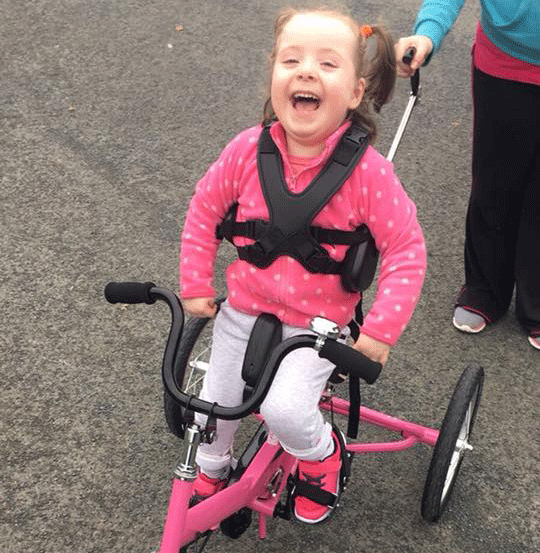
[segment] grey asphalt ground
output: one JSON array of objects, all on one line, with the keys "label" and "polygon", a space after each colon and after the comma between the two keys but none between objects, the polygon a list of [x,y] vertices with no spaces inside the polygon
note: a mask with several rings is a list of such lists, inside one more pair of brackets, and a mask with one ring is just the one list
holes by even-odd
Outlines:
[{"label": "grey asphalt ground", "polygon": [[[103,299],[103,286],[110,280],[149,280],[176,289],[178,235],[193,186],[228,141],[241,130],[258,122],[263,102],[273,19],[283,1],[197,0],[39,0],[12,2],[3,1],[0,20],[0,166],[2,275],[0,281],[2,392],[0,402],[0,548],[3,553],[84,553],[147,552],[158,546],[172,470],[178,457],[179,441],[167,432],[161,406],[160,362],[169,315],[166,306],[112,306]],[[319,527],[271,520],[269,540],[258,542],[255,525],[237,542],[217,534],[208,547],[210,551],[424,553],[531,553],[539,550],[539,395],[540,353],[530,347],[515,320],[513,308],[502,321],[479,336],[462,335],[451,326],[452,302],[462,283],[463,226],[469,188],[471,105],[469,90],[470,46],[478,13],[477,3],[470,0],[433,64],[422,70],[423,99],[413,115],[395,159],[396,170],[416,202],[429,250],[429,268],[423,295],[410,326],[395,349],[379,383],[364,392],[366,405],[437,428],[462,368],[479,362],[486,370],[485,392],[474,432],[474,450],[466,457],[450,506],[438,524],[423,522],[418,509],[432,448],[420,444],[405,452],[367,455],[354,461],[352,481],[332,522]],[[347,2],[362,23],[383,19],[396,38],[409,33],[420,0],[380,1]],[[386,153],[408,99],[408,81],[400,80],[392,103],[382,111],[378,148]],[[222,272],[230,253],[225,250],[218,263],[218,284],[223,287]]]}]

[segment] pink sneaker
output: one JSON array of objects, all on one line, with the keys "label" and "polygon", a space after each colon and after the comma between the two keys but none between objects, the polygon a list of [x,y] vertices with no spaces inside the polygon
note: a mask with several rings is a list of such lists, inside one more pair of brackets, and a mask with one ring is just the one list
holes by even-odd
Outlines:
[{"label": "pink sneaker", "polygon": [[208,476],[201,472],[197,477],[194,483],[192,496],[190,500],[190,507],[192,507],[223,489],[226,484],[226,480],[209,478]]},{"label": "pink sneaker", "polygon": [[294,513],[297,519],[303,522],[313,524],[323,521],[329,516],[336,505],[340,490],[340,472],[342,464],[340,446],[334,435],[335,452],[321,461],[299,461]]}]

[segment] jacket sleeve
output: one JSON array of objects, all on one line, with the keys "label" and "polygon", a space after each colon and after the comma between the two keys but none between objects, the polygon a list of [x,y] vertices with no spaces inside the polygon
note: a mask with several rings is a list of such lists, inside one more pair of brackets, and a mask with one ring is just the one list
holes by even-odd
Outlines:
[{"label": "jacket sleeve", "polygon": [[424,0],[423,4],[418,13],[414,28],[414,34],[427,36],[432,40],[434,48],[432,52],[424,64],[429,63],[431,56],[435,54],[442,44],[445,37],[455,22],[464,4],[464,0]]},{"label": "jacket sleeve", "polygon": [[213,282],[215,260],[220,242],[216,237],[216,227],[222,220],[238,194],[238,184],[241,178],[242,168],[242,160],[241,147],[243,142],[242,135],[238,135],[223,151],[220,156],[211,166],[196,186],[195,192],[190,202],[181,238],[179,265],[180,298],[212,297],[216,294]]},{"label": "jacket sleeve", "polygon": [[420,295],[426,268],[426,251],[423,233],[416,217],[416,207],[408,196],[394,173],[392,164],[376,154],[380,159],[371,158],[368,162],[371,167],[365,171],[363,179],[367,181],[363,187],[362,204],[360,208],[370,229],[380,253],[379,273],[375,298],[365,319],[361,332],[387,344],[394,345],[410,320]]}]

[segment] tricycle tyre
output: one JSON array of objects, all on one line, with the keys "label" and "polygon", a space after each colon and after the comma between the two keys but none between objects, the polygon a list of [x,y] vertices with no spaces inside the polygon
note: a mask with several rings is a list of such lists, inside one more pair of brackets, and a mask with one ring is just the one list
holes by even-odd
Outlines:
[{"label": "tricycle tyre", "polygon": [[422,518],[430,522],[438,520],[448,503],[466,450],[470,448],[468,442],[475,420],[482,392],[484,377],[484,370],[478,366],[469,366],[463,372],[456,386],[442,423],[438,439],[435,445],[424,488],[421,507]]},{"label": "tricycle tyre", "polygon": [[[174,376],[178,381],[178,376],[184,372],[184,379],[183,390],[198,396],[202,385],[202,375],[190,370],[188,364],[196,344],[206,326],[213,319],[207,318],[191,318],[185,323],[181,339],[174,365]],[[183,439],[185,422],[183,416],[182,409],[165,388],[164,390],[164,411],[167,424],[172,434]],[[210,344],[208,342],[207,349],[207,353],[208,357]]]}]

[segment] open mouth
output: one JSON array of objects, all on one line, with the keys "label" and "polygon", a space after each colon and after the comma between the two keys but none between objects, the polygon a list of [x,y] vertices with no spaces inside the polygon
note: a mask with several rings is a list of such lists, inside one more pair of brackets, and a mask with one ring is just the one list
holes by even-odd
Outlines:
[{"label": "open mouth", "polygon": [[316,95],[312,93],[302,92],[298,92],[293,94],[291,98],[293,107],[295,109],[303,110],[308,111],[313,111],[317,110],[320,104],[320,98]]}]

